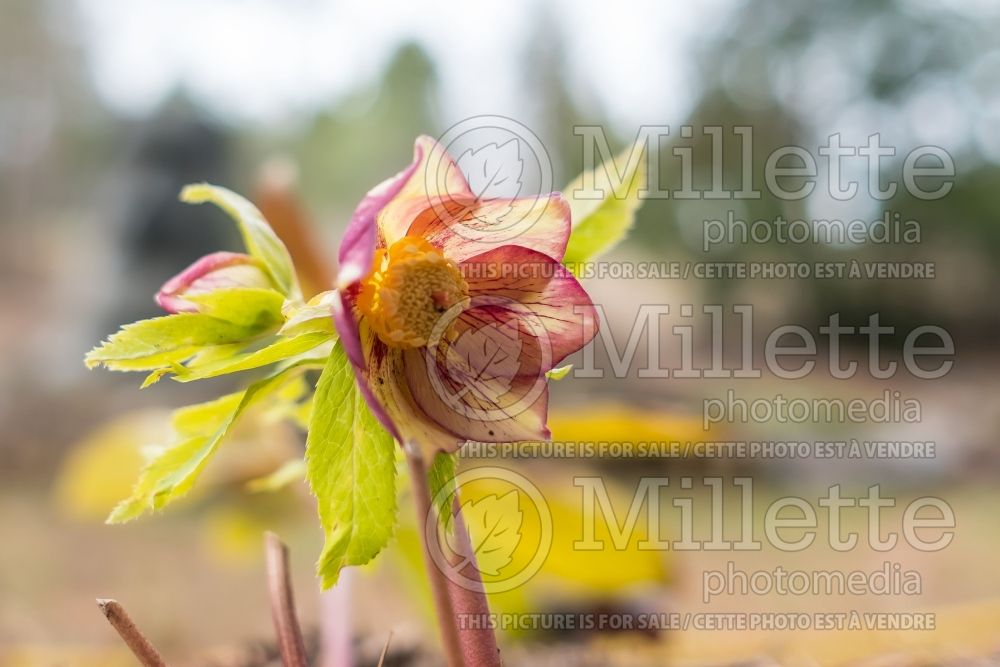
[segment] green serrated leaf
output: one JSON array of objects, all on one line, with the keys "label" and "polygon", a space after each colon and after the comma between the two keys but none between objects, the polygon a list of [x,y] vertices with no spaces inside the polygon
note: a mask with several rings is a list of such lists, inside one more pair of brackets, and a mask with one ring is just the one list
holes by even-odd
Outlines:
[{"label": "green serrated leaf", "polygon": [[217,363],[221,361],[235,356],[244,350],[247,346],[247,341],[241,341],[231,344],[214,346],[200,349],[191,359],[186,362],[184,366],[188,369],[193,369],[204,365]]},{"label": "green serrated leaf", "polygon": [[457,455],[445,452],[438,452],[434,458],[428,472],[429,491],[439,517],[446,529],[450,529],[452,516],[451,505],[456,490],[455,481],[457,462]]},{"label": "green serrated leaf", "polygon": [[566,377],[571,371],[573,367],[573,364],[568,364],[564,366],[554,368],[546,372],[546,377],[550,380],[558,381]]},{"label": "green serrated leaf", "polygon": [[[103,366],[109,370],[125,372],[140,371],[157,371],[171,368],[178,365],[185,360],[195,355],[203,348],[192,346],[182,346],[164,352],[132,359],[116,359],[112,358],[104,359],[98,359],[89,353],[85,361],[88,368],[93,368],[99,365]],[[150,379],[148,375],[143,384],[147,386]],[[153,378],[153,383],[159,379],[159,375]],[[99,349],[95,348],[92,353]]]},{"label": "green serrated leaf", "polygon": [[[647,177],[645,151],[637,147],[620,153],[612,162],[592,171],[583,173],[566,186],[564,192],[569,201],[573,225],[563,263],[576,273],[577,265],[594,259],[610,250],[625,238],[634,223],[635,214],[643,201],[640,197],[640,191],[644,189]],[[583,198],[583,194],[588,188],[591,192],[596,189],[604,192],[604,199]]]},{"label": "green serrated leaf", "polygon": [[180,313],[139,321],[125,326],[87,354],[85,362],[90,369],[101,364],[111,370],[125,371],[154,370],[173,365],[191,357],[204,347],[222,345],[250,339],[257,333],[254,329],[221,320],[199,313]]},{"label": "green serrated leaf", "polygon": [[211,202],[226,212],[238,225],[248,253],[263,262],[271,277],[284,295],[290,298],[301,298],[300,292],[291,258],[285,246],[265,220],[259,210],[245,198],[225,188],[204,183],[185,186],[180,195],[181,200],[187,203],[197,204]]},{"label": "green serrated leaf", "polygon": [[163,367],[155,370],[148,374],[139,388],[144,389],[158,382],[164,376],[171,372],[171,367]]},{"label": "green serrated leaf", "polygon": [[185,300],[195,303],[201,313],[239,325],[263,329],[276,325],[283,320],[281,310],[284,299],[283,295],[275,290],[264,288],[241,288],[216,289],[210,292],[185,296]]},{"label": "green serrated leaf", "polygon": [[331,339],[330,335],[322,333],[313,333],[287,338],[281,338],[271,344],[256,351],[238,355],[212,363],[184,369],[176,374],[173,379],[182,383],[215,377],[262,367],[285,360],[308,351]]},{"label": "green serrated leaf", "polygon": [[335,585],[342,567],[367,563],[386,545],[393,531],[396,513],[394,447],[392,438],[375,419],[356,387],[354,374],[341,345],[335,345],[316,387],[306,452],[307,478],[318,502],[319,516],[327,539],[317,565],[323,588]]},{"label": "green serrated leaf", "polygon": [[172,417],[172,427],[179,435],[187,437],[206,433],[217,429],[240,403],[244,392],[236,392],[205,402],[182,407],[174,411]]},{"label": "green serrated leaf", "polygon": [[130,497],[116,505],[106,520],[109,524],[124,523],[135,519],[145,513],[159,508],[174,499],[186,493],[212,450],[210,446],[211,438],[203,436],[198,436],[181,442],[163,451],[144,467]]},{"label": "green serrated leaf", "polygon": [[[108,523],[123,523],[139,517],[144,513],[160,509],[188,492],[237,419],[251,404],[275,390],[290,378],[290,369],[285,370],[253,384],[245,390],[214,402],[211,409],[206,410],[206,404],[198,406],[201,419],[198,425],[206,431],[198,433],[163,451],[146,464],[142,471],[130,497],[117,505],[108,518]],[[224,412],[219,409],[223,405],[229,406],[229,410]],[[192,430],[190,421],[186,426],[186,430]]]}]

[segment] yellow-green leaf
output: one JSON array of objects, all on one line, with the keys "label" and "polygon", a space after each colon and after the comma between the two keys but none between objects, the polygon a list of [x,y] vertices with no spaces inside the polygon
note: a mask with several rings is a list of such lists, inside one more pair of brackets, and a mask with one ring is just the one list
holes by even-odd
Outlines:
[{"label": "yellow-green leaf", "polygon": [[344,566],[365,564],[386,545],[393,531],[396,513],[394,447],[392,438],[375,419],[356,387],[354,374],[341,345],[335,345],[316,387],[306,450],[307,478],[318,502],[319,517],[327,539],[316,567],[324,588],[332,587]]},{"label": "yellow-green leaf", "polygon": [[280,339],[275,342],[256,351],[241,354],[212,363],[178,371],[173,379],[183,383],[210,378],[262,367],[285,360],[308,351],[330,340],[330,335],[322,333],[314,333]]},{"label": "yellow-green leaf", "polygon": [[180,195],[181,200],[187,203],[197,204],[211,202],[226,212],[238,225],[248,253],[263,262],[271,277],[284,295],[290,298],[301,298],[300,292],[291,258],[285,246],[265,220],[259,210],[245,198],[225,188],[204,183],[185,186]]},{"label": "yellow-green leaf", "polygon": [[304,333],[323,332],[335,334],[332,318],[332,300],[335,296],[335,291],[328,291],[315,296],[306,304],[299,304],[288,309],[285,313],[286,321],[279,331],[280,335],[291,335]]},{"label": "yellow-green leaf", "polygon": [[[108,518],[108,523],[123,523],[139,517],[144,513],[160,509],[188,492],[239,416],[253,403],[277,388],[291,377],[289,368],[251,385],[245,390],[207,404],[202,404],[185,415],[187,421],[183,430],[177,429],[183,435],[193,433],[176,444],[162,451],[145,465],[129,497],[117,505]],[[190,419],[196,414],[198,419]]]},{"label": "yellow-green leaf", "polygon": [[57,507],[60,513],[73,518],[90,522],[102,520],[130,490],[143,466],[142,449],[153,443],[163,443],[170,435],[170,414],[168,410],[145,410],[126,413],[100,425],[73,445],[61,460],[53,488]]},{"label": "yellow-green leaf", "polygon": [[[566,266],[575,272],[578,264],[592,260],[610,250],[626,237],[634,222],[636,212],[641,205],[640,191],[644,189],[646,182],[646,162],[644,150],[636,148],[623,152],[608,164],[580,175],[565,188],[564,192],[569,201],[572,217],[572,230],[563,262]],[[603,192],[603,198],[587,197],[598,192]]]},{"label": "yellow-green leaf", "polygon": [[281,309],[284,299],[282,294],[273,289],[240,287],[236,288],[217,289],[212,291],[194,295],[186,295],[184,299],[195,304],[201,313],[240,325],[263,329],[276,325],[282,321]]},{"label": "yellow-green leaf", "polygon": [[568,364],[563,366],[554,368],[546,372],[546,377],[550,380],[554,380],[556,381],[561,380],[567,376],[573,368],[573,364]]},{"label": "yellow-green leaf", "polygon": [[200,350],[186,365],[190,367],[206,364],[215,363],[221,360],[234,356],[244,350],[247,345],[243,340],[235,343],[210,347]]},{"label": "yellow-green leaf", "polygon": [[172,418],[172,426],[176,433],[184,437],[188,437],[209,432],[217,428],[239,404],[243,397],[243,391],[238,391],[206,402],[185,406],[174,411]]},{"label": "yellow-green leaf", "polygon": [[436,455],[428,471],[428,481],[431,498],[435,505],[439,518],[446,528],[450,529],[452,516],[451,505],[455,490],[455,481],[457,462],[456,454],[439,451]]},{"label": "yellow-green leaf", "polygon": [[258,333],[254,329],[221,320],[199,313],[179,313],[135,322],[125,326],[87,354],[85,362],[90,369],[101,364],[111,370],[127,371],[150,370],[171,366],[193,356],[201,349],[209,346],[224,345],[250,339]]}]

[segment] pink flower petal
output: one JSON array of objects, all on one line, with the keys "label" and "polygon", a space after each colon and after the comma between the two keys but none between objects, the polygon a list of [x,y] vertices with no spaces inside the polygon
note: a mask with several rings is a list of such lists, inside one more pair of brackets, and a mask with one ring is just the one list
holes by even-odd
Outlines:
[{"label": "pink flower petal", "polygon": [[448,258],[460,263],[470,257],[511,244],[530,247],[558,260],[564,256],[571,228],[571,215],[568,203],[560,193],[510,200],[495,200],[481,201],[451,197],[446,200],[438,200],[415,216],[407,234],[421,236],[440,248]]},{"label": "pink flower petal", "polygon": [[466,201],[473,198],[473,194],[463,174],[442,146],[436,140],[422,135],[416,141],[415,152],[420,154],[419,164],[395,198],[385,206],[379,216],[378,225],[386,246],[390,245],[407,234],[413,220],[436,201]]},{"label": "pink flower petal", "polygon": [[414,159],[411,165],[393,177],[384,181],[369,192],[357,207],[342,240],[339,252],[340,272],[337,283],[343,287],[361,280],[370,270],[374,249],[378,246],[389,245],[403,236],[414,217],[428,206],[431,200],[441,197],[465,197],[472,196],[465,179],[442,147],[433,138],[422,136],[415,141]]},{"label": "pink flower petal", "polygon": [[335,327],[339,335],[339,340],[353,368],[357,385],[373,414],[392,436],[398,441],[402,442],[399,431],[380,400],[374,395],[369,383],[369,368],[362,345],[360,333],[349,303],[343,292],[339,291],[332,302],[332,315]]},{"label": "pink flower petal", "polygon": [[[364,347],[352,306],[351,289],[369,273],[377,245],[390,243],[402,237],[409,225],[408,210],[418,211],[427,206],[429,192],[436,196],[444,192],[468,193],[468,185],[443,148],[433,139],[421,135],[415,142],[414,159],[409,167],[372,189],[357,207],[341,242],[339,253],[338,298],[333,301],[332,316],[342,344],[355,371],[359,387],[374,415],[396,439],[402,441],[401,433],[385,406],[373,393],[372,374],[380,372],[381,366],[371,369],[366,354],[377,341],[373,335]],[[435,439],[441,440],[438,432]]]},{"label": "pink flower petal", "polygon": [[557,261],[542,252],[515,245],[507,245],[467,259],[459,266],[468,283],[472,306],[487,298],[502,305],[504,301],[523,306],[523,311],[510,307],[472,308],[461,316],[462,321],[474,317],[483,325],[490,317],[501,321],[518,314],[523,329],[540,340],[540,344],[546,347],[539,358],[542,374],[557,365],[567,356],[583,347],[597,334],[598,317],[589,296],[573,275]]},{"label": "pink flower petal", "polygon": [[475,377],[470,376],[468,359],[462,359],[455,363],[456,355],[454,350],[443,359],[434,355],[429,360],[427,350],[410,350],[403,351],[403,364],[405,371],[405,386],[421,414],[444,430],[456,436],[456,445],[464,441],[509,442],[546,440],[551,436],[546,425],[547,416],[548,392],[544,377],[518,375],[502,370],[498,372],[476,368],[477,362],[473,360],[471,369]]},{"label": "pink flower petal", "polygon": [[[545,425],[547,409],[547,389],[543,381],[525,400],[518,403],[513,397],[526,395],[530,390],[528,379],[514,378],[511,387],[481,384],[474,393],[456,393],[456,383],[462,380],[448,377],[447,371],[436,366],[434,379],[427,370],[426,350],[403,350],[386,346],[365,324],[361,325],[360,338],[365,364],[361,367],[355,366],[357,381],[374,412],[398,441],[416,443],[428,457],[436,451],[455,451],[467,440],[502,442],[547,439],[550,435]],[[490,392],[504,393],[507,388],[511,390],[501,401],[489,401]]]},{"label": "pink flower petal", "polygon": [[361,332],[362,346],[366,354],[366,371],[364,380],[358,379],[371,389],[372,398],[380,404],[391,421],[399,427],[394,435],[400,443],[414,443],[421,447],[427,456],[438,450],[454,451],[468,438],[459,433],[450,431],[430,417],[420,408],[413,394],[413,389],[407,381],[405,368],[407,363],[403,350],[386,346],[366,325]]},{"label": "pink flower petal", "polygon": [[270,282],[257,260],[246,254],[229,252],[217,252],[202,257],[165,283],[155,297],[156,302],[168,313],[197,312],[197,305],[182,298],[186,294],[200,294],[216,289],[223,289],[229,287],[255,287],[268,286]]},{"label": "pink flower petal", "polygon": [[[446,362],[457,372],[462,365],[458,360],[479,358],[481,364],[483,357],[489,355],[494,364],[500,359],[516,359],[517,363],[508,362],[509,366],[503,371],[521,377],[540,378],[551,364],[551,347],[548,342],[548,334],[540,320],[524,305],[506,298],[477,294],[470,299],[475,305],[462,312],[451,325],[448,343],[440,343],[442,354],[455,355],[455,359]],[[473,371],[468,374],[470,382],[483,373]],[[490,303],[482,303],[485,298]]]},{"label": "pink flower petal", "polygon": [[[423,136],[416,141],[414,162],[406,170],[372,190],[357,208],[340,248],[339,298],[334,301],[333,318],[361,390],[376,417],[399,442],[417,442],[428,453],[441,449],[454,452],[466,440],[501,442],[548,439],[546,423],[548,392],[544,373],[593,338],[597,325],[596,311],[577,280],[556,261],[563,256],[570,231],[570,208],[560,194],[513,200],[476,201],[463,176],[443,148],[432,139]],[[441,248],[445,255],[460,263],[469,285],[472,304],[443,328],[443,339],[430,348],[402,350],[386,346],[354,312],[353,303],[358,284],[369,272],[376,247],[390,244],[406,235],[419,235]]]},{"label": "pink flower petal", "polygon": [[356,208],[342,239],[338,254],[339,267],[338,284],[341,288],[354,284],[366,276],[371,267],[378,234],[376,223],[377,216],[392,199],[397,196],[417,169],[422,160],[422,146],[418,143],[415,149],[414,160],[411,165],[393,177],[384,181],[368,192]]}]

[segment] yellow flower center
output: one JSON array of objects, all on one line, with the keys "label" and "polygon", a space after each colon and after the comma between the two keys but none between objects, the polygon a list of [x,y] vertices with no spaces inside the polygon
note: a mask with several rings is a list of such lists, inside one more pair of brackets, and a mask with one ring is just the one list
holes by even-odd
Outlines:
[{"label": "yellow flower center", "polygon": [[407,236],[394,243],[387,249],[377,249],[372,272],[363,282],[357,305],[378,337],[388,345],[400,348],[415,348],[425,346],[444,312],[468,297],[468,286],[456,263],[444,257],[440,251],[421,237]]}]

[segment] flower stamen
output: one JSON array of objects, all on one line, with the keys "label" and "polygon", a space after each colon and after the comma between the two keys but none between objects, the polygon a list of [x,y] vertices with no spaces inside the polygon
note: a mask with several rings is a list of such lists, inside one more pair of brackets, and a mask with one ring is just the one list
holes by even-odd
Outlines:
[{"label": "flower stamen", "polygon": [[421,237],[407,236],[393,243],[390,247],[377,250],[371,274],[363,281],[357,303],[359,309],[379,338],[389,346],[401,348],[418,348],[426,345],[442,314],[468,297],[468,286],[456,263],[444,257],[440,250]]}]

